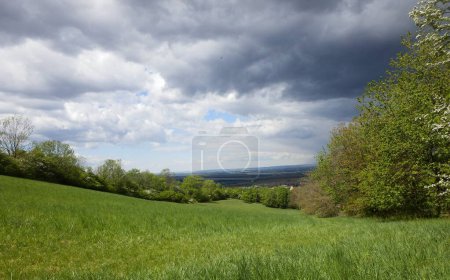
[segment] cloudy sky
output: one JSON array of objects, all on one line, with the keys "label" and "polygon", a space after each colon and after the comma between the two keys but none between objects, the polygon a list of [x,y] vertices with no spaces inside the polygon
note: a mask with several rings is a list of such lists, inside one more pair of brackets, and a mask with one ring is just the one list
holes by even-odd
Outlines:
[{"label": "cloudy sky", "polygon": [[0,117],[20,113],[31,119],[35,127],[34,140],[54,139],[70,143],[89,165],[95,165],[107,158],[122,159],[126,168],[134,167],[156,171],[166,167],[176,171],[189,171],[191,167],[191,140],[201,130],[214,137],[222,127],[243,126],[259,140],[259,157],[261,166],[313,163],[315,154],[326,145],[331,128],[357,115],[354,98],[361,94],[368,81],[381,77],[390,60],[400,49],[400,37],[414,29],[407,12],[415,5],[415,0],[384,0],[210,1],[78,0],[68,1],[0,0]]}]

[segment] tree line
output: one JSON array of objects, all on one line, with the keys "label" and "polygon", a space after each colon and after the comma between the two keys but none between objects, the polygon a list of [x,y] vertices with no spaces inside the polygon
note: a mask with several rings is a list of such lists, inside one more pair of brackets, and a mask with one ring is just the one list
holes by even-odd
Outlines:
[{"label": "tree line", "polygon": [[83,166],[81,158],[77,157],[72,147],[68,144],[59,141],[51,140],[36,142],[26,145],[28,139],[34,130],[30,120],[20,115],[14,115],[0,120],[0,174],[38,180],[121,194],[140,198],[178,202],[202,202],[223,199],[227,196],[223,188],[211,180],[206,180],[198,176],[189,176],[180,182],[175,180],[170,170],[165,169],[159,174],[133,169],[127,171],[123,168],[120,160],[109,159],[95,169]]},{"label": "tree line", "polygon": [[429,0],[421,2],[409,13],[417,27],[416,36],[409,34],[401,41],[406,50],[392,60],[390,68],[381,80],[369,83],[364,93],[358,100],[359,115],[350,122],[334,129],[327,147],[317,157],[317,167],[310,175],[304,186],[292,191],[282,187],[274,188],[240,188],[226,189],[212,181],[196,176],[189,176],[179,182],[174,179],[169,170],[163,170],[160,175],[136,169],[125,171],[119,160],[108,160],[95,169],[83,166],[69,145],[58,141],[46,141],[32,144],[28,150],[23,146],[33,130],[30,121],[20,116],[14,116],[0,120],[0,174],[36,179],[128,195],[148,199],[182,202],[200,202],[230,198],[238,198],[250,203],[258,202],[270,207],[284,208],[288,207],[301,208],[307,213],[325,217],[341,214],[367,216],[409,216],[434,217],[450,211],[450,0]]},{"label": "tree line", "polygon": [[384,216],[412,216],[433,217],[449,211],[450,207],[450,33],[450,0],[430,0],[421,2],[409,13],[417,27],[416,37],[409,34],[402,41],[405,51],[392,60],[390,68],[383,79],[369,83],[363,95],[359,99],[359,115],[349,123],[338,127],[332,133],[331,138],[325,150],[318,155],[318,165],[310,176],[310,181],[303,191],[301,206],[309,212],[325,216],[331,216],[342,212],[349,215]]},{"label": "tree line", "polygon": [[144,199],[166,201],[182,203],[207,202],[231,198],[240,199],[250,203],[260,202],[269,207],[282,208],[290,207],[289,201],[290,193],[286,187],[268,188],[223,188],[219,183],[191,174],[178,182],[168,168],[158,174],[154,174],[148,171],[142,171],[138,169],[124,170],[120,160],[106,159],[98,168],[85,167],[81,158],[77,157],[72,147],[68,144],[59,141],[51,140],[36,142],[26,145],[29,138],[33,131],[33,127],[30,120],[20,115],[14,115],[0,120],[0,174],[39,180],[125,195]]}]

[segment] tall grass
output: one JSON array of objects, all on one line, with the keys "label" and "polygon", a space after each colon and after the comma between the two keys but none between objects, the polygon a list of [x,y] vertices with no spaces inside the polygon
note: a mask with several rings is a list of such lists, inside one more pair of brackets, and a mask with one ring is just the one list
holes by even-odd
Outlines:
[{"label": "tall grass", "polygon": [[301,214],[298,210],[271,209],[258,204],[248,204],[235,200],[213,203],[189,205],[144,200],[64,186],[8,177],[0,176],[0,278],[27,279],[270,279],[447,279],[450,274],[450,221],[446,219],[391,221],[339,217],[330,219],[321,219]]}]

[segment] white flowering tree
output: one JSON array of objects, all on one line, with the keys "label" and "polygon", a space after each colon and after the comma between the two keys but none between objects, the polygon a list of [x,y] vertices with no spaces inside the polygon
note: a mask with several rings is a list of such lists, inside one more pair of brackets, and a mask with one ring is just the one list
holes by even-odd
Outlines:
[{"label": "white flowering tree", "polygon": [[410,16],[414,21],[418,29],[415,45],[420,48],[424,45],[428,45],[431,46],[429,55],[435,59],[435,61],[430,61],[430,65],[436,66],[446,64],[450,62],[450,50],[449,46],[450,42],[450,20],[449,16],[450,12],[450,0],[429,0],[427,1],[420,1],[418,5],[410,12]]},{"label": "white flowering tree", "polygon": [[[442,83],[450,83],[449,71],[450,63],[450,0],[429,0],[427,1],[422,1],[411,11],[410,15],[418,28],[414,47],[419,50],[426,51],[426,60],[425,67],[433,68],[437,68],[442,71]],[[442,154],[450,154],[450,92],[436,90],[433,95],[434,107],[430,114],[425,114],[421,116],[430,129],[429,140],[434,144],[436,157],[440,159]],[[450,162],[446,159],[435,162],[434,170],[435,182],[425,187],[436,193],[438,197],[444,199],[450,195]]]}]

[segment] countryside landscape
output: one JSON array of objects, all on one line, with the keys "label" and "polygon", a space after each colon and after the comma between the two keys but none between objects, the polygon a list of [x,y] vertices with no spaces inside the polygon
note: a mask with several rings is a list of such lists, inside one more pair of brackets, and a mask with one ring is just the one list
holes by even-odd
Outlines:
[{"label": "countryside landscape", "polygon": [[450,0],[364,1],[254,1],[232,2],[204,1],[47,1],[0,2],[0,146],[0,279],[450,279]]}]

